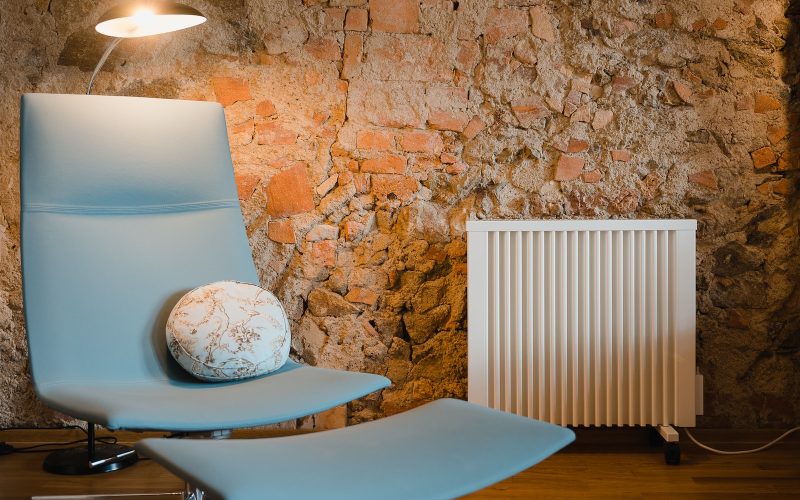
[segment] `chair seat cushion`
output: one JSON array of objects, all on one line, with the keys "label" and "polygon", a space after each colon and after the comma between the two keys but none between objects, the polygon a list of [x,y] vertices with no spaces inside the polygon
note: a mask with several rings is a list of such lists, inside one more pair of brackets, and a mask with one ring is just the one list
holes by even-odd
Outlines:
[{"label": "chair seat cushion", "polygon": [[92,422],[111,429],[184,431],[201,431],[250,427],[282,422],[319,412],[348,402],[388,386],[389,380],[379,375],[321,368],[298,364],[290,360],[281,368],[266,375],[243,380],[212,384],[200,381],[175,366],[176,376],[170,379],[135,382],[95,381],[66,382],[37,387],[37,395],[48,406],[79,419]]},{"label": "chair seat cushion", "polygon": [[172,309],[166,325],[167,344],[174,359],[185,369],[199,379],[212,382],[234,380],[262,375],[278,369],[287,361],[291,342],[288,320],[280,301],[268,291],[255,285],[233,281],[220,281],[198,287],[185,294]]},{"label": "chair seat cushion", "polygon": [[566,428],[452,399],[443,399],[394,416],[341,429],[280,438],[232,440],[144,439],[135,448],[144,455],[152,458],[183,479],[214,497],[232,500],[260,498],[391,499],[431,499],[454,498],[480,489],[533,466],[573,441],[574,433]]}]

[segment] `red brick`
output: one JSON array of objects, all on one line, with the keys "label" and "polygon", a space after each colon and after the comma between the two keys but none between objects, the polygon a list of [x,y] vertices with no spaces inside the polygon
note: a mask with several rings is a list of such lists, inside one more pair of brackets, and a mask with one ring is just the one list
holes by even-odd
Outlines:
[{"label": "red brick", "polygon": [[418,31],[419,16],[420,12],[418,0],[369,0],[369,12],[372,22],[372,30],[376,32],[410,33],[414,33]]},{"label": "red brick", "polygon": [[788,130],[785,126],[779,125],[767,125],[767,137],[770,142],[774,145],[776,145],[787,136]]},{"label": "red brick", "polygon": [[343,61],[341,75],[341,79],[349,79],[359,74],[363,49],[363,39],[361,35],[349,33],[345,35]]},{"label": "red brick", "polygon": [[261,177],[258,175],[250,173],[237,174],[235,176],[235,180],[237,185],[238,197],[241,200],[245,200],[249,199],[255,189],[261,181]]},{"label": "red brick", "polygon": [[712,25],[711,25],[714,30],[719,31],[723,30],[727,27],[728,23],[727,21],[723,19],[718,17],[713,21]]},{"label": "red brick", "polygon": [[690,87],[683,83],[678,81],[672,81],[672,85],[675,92],[682,101],[688,103],[690,98],[692,94],[692,91]]},{"label": "red brick", "polygon": [[[569,116],[573,114],[577,109],[580,105],[582,100],[583,94],[579,91],[572,89],[566,97],[563,104],[562,112],[565,116]],[[558,107],[557,105],[554,107]]]},{"label": "red brick", "polygon": [[417,157],[412,165],[412,173],[426,173],[433,170],[441,170],[443,167],[443,165],[437,158],[425,155],[427,156]]},{"label": "red brick", "polygon": [[778,194],[782,196],[788,197],[793,193],[794,189],[794,180],[785,178],[772,184],[772,189],[773,193]]},{"label": "red brick", "polygon": [[757,169],[764,168],[773,164],[776,162],[776,157],[772,147],[766,146],[750,153],[753,163],[754,168]]},{"label": "red brick", "polygon": [[342,172],[338,174],[337,182],[340,187],[349,183],[353,180],[353,172],[352,172],[348,170]]},{"label": "red brick", "polygon": [[257,144],[262,145],[270,144],[273,145],[291,145],[296,144],[297,138],[297,134],[293,131],[284,128],[276,121],[269,121],[256,124]]},{"label": "red brick", "polygon": [[673,15],[667,11],[663,11],[655,14],[655,23],[656,27],[664,29],[670,27],[673,23]]},{"label": "red brick", "polygon": [[334,38],[324,37],[313,37],[308,40],[304,46],[304,48],[310,55],[319,60],[326,61],[335,61],[340,60],[342,56],[340,47],[338,43]]},{"label": "red brick", "polygon": [[389,132],[378,130],[361,130],[357,133],[356,140],[356,144],[357,148],[362,149],[386,151],[392,149],[393,145],[393,140],[392,136]]},{"label": "red brick", "polygon": [[367,31],[368,25],[368,12],[366,9],[356,8],[352,8],[347,10],[345,25],[345,30],[352,31]]},{"label": "red brick", "polygon": [[406,202],[411,200],[418,189],[418,185],[416,179],[411,177],[396,175],[373,175],[371,179],[372,185],[372,191],[375,196],[380,199],[384,199],[393,194],[396,197],[402,201]]},{"label": "red brick", "polygon": [[296,237],[291,220],[287,219],[282,220],[270,221],[268,227],[268,237],[275,242],[286,244],[296,244]]},{"label": "red brick", "polygon": [[714,190],[718,189],[717,179],[713,170],[706,170],[699,172],[695,173],[688,176],[688,181],[695,184]]},{"label": "red brick", "polygon": [[455,163],[458,159],[459,158],[455,155],[447,152],[443,152],[440,156],[440,161],[445,164],[451,164]]},{"label": "red brick", "polygon": [[588,149],[589,145],[587,141],[574,138],[570,138],[568,145],[566,149],[568,153],[577,153],[585,151]]},{"label": "red brick", "polygon": [[402,156],[392,155],[387,155],[377,158],[364,160],[361,165],[361,171],[369,173],[394,174],[404,174],[407,162],[406,158]]},{"label": "red brick", "polygon": [[344,26],[346,10],[343,8],[326,8],[324,11],[324,29],[331,31],[341,31]]},{"label": "red brick", "polygon": [[446,130],[458,132],[462,132],[466,127],[469,121],[469,116],[465,113],[457,111],[453,112],[447,111],[431,111],[428,117],[428,123],[431,128],[439,130]]},{"label": "red brick", "polygon": [[449,174],[459,174],[464,172],[468,169],[468,165],[463,162],[459,161],[452,164],[448,164],[445,170]]},{"label": "red brick", "polygon": [[556,165],[555,180],[559,181],[563,181],[577,179],[581,174],[585,161],[583,158],[564,155],[561,155]]},{"label": "red brick", "polygon": [[345,297],[348,301],[358,303],[363,303],[369,305],[374,305],[377,301],[378,297],[377,293],[371,290],[364,288],[351,288]]},{"label": "red brick", "polygon": [[232,135],[241,134],[248,134],[252,137],[252,132],[254,128],[254,119],[250,119],[246,121],[232,126]]},{"label": "red brick", "polygon": [[539,38],[549,42],[554,42],[556,38],[556,31],[554,25],[554,21],[549,11],[544,6],[535,6],[530,8],[529,12],[531,19],[531,30],[532,34]]},{"label": "red brick", "polygon": [[777,171],[785,171],[794,170],[798,168],[798,164],[797,160],[792,158],[793,154],[789,151],[782,154],[778,162]]},{"label": "red brick", "polygon": [[519,9],[507,8],[502,9],[498,8],[490,8],[485,23],[485,39],[487,43],[495,43],[503,39],[512,37],[528,30],[528,12]]},{"label": "red brick", "polygon": [[434,131],[413,130],[401,132],[400,146],[403,151],[412,152],[437,154],[442,151],[444,145],[440,134]]},{"label": "red brick", "polygon": [[486,126],[486,125],[482,119],[476,115],[471,118],[462,132],[465,137],[470,140],[479,134]]},{"label": "red brick", "polygon": [[754,102],[754,111],[757,113],[766,113],[770,111],[777,110],[781,108],[781,104],[778,100],[771,96],[764,94],[756,94]]},{"label": "red brick", "polygon": [[636,82],[632,78],[625,76],[614,76],[612,79],[612,91],[617,92],[621,92],[629,89],[635,86]]},{"label": "red brick", "polygon": [[626,150],[611,150],[611,156],[613,161],[627,162],[631,160],[631,155],[630,151]]},{"label": "red brick", "polygon": [[552,115],[546,104],[541,98],[536,96],[516,100],[511,102],[511,109],[513,113],[517,118],[521,126],[525,128],[530,128],[541,119]]},{"label": "red brick", "polygon": [[282,217],[307,212],[313,210],[314,206],[311,187],[307,175],[305,165],[298,162],[295,166],[277,173],[271,178],[267,187],[267,212],[274,217]]},{"label": "red brick", "polygon": [[271,116],[276,114],[276,109],[274,105],[271,101],[267,100],[263,100],[258,103],[256,107],[256,114],[260,116],[265,117]]},{"label": "red brick", "polygon": [[480,60],[481,54],[480,47],[476,41],[462,41],[459,45],[459,50],[456,56],[456,68],[471,74]]},{"label": "red brick", "polygon": [[312,249],[311,256],[315,263],[321,264],[326,267],[334,267],[336,263],[337,240],[324,240],[312,243]]},{"label": "red brick", "polygon": [[250,100],[251,96],[248,82],[242,78],[224,77],[212,77],[211,82],[217,101],[224,107],[228,106],[236,102]]},{"label": "red brick", "polygon": [[598,168],[589,172],[583,173],[581,177],[584,182],[589,183],[596,183],[602,181],[602,173]]}]

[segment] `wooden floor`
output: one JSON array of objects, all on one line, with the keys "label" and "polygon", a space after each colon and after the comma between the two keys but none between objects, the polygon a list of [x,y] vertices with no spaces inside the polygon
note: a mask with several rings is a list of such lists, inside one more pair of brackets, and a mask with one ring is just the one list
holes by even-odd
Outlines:
[{"label": "wooden floor", "polygon": [[[796,434],[789,441],[763,453],[738,456],[709,455],[682,438],[683,464],[677,467],[664,465],[661,447],[650,447],[645,433],[637,430],[603,430],[579,431],[577,443],[540,464],[509,479],[470,496],[470,500],[489,499],[573,499],[577,498],[640,499],[669,499],[678,498],[701,499],[800,499],[800,440]],[[35,495],[65,495],[174,492],[182,489],[182,482],[153,462],[145,460],[126,470],[95,476],[75,477],[51,475],[40,470],[43,453],[0,456],[0,498],[7,499],[29,498]],[[774,432],[733,433],[697,430],[696,436],[720,447],[752,447],[776,437]],[[0,440],[22,445],[73,439],[78,436],[67,431],[8,431],[0,433]],[[120,439],[129,440],[141,434],[120,433]],[[380,498],[380,492],[376,491],[376,499]]]}]

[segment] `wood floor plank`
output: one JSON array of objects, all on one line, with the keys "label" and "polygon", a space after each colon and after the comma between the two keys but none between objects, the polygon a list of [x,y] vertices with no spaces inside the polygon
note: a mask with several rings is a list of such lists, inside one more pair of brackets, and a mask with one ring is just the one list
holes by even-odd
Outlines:
[{"label": "wood floor plank", "polygon": [[[800,499],[800,442],[793,440],[759,454],[732,456],[713,455],[682,442],[683,464],[677,467],[665,465],[660,448],[649,447],[645,442],[624,442],[619,446],[599,442],[596,437],[582,444],[578,435],[579,443],[553,456],[536,466],[500,483],[469,496],[469,500],[510,499],[524,499],[565,500],[591,498],[650,500],[684,498],[694,500],[717,499]],[[0,456],[0,499],[22,499],[37,495],[59,495],[174,492],[182,490],[183,482],[152,461],[145,460],[128,469],[108,474],[78,477],[52,475],[41,471],[42,453]],[[82,436],[80,432],[55,434],[50,431],[16,431],[16,444],[23,445],[72,439]],[[144,435],[137,433],[117,433],[127,441],[139,439]],[[720,442],[727,442],[723,431],[714,434]],[[265,433],[251,432],[240,437],[260,437]],[[0,440],[9,440],[10,435],[2,433]]]}]

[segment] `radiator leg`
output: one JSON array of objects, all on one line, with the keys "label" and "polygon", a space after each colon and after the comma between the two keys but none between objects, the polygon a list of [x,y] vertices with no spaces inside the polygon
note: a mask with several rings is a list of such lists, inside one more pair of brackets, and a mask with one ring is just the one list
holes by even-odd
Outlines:
[{"label": "radiator leg", "polygon": [[664,439],[664,447],[665,463],[668,465],[680,465],[680,457],[679,434],[672,426],[666,425],[660,425],[656,427],[658,434]]}]

